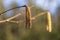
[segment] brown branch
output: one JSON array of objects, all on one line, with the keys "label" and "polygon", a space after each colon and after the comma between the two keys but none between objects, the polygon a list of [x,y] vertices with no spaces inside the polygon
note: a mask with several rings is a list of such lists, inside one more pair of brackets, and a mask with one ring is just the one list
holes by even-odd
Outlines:
[{"label": "brown branch", "polygon": [[31,20],[35,20],[36,18],[45,14],[47,13],[45,12],[41,12],[43,13],[38,13],[37,15],[32,17]]},{"label": "brown branch", "polygon": [[[12,17],[5,20],[0,21],[0,23],[9,22],[13,22],[11,20],[21,15],[23,15],[19,13],[19,14],[16,15]],[[42,15],[47,14],[44,12],[42,13],[35,15],[37,16],[31,17],[30,21],[31,20],[33,20]]]},{"label": "brown branch", "polygon": [[9,22],[13,22],[11,20],[21,15],[20,13],[12,17],[5,20],[0,21],[0,23]]},{"label": "brown branch", "polygon": [[26,5],[22,5],[24,6],[20,6],[12,8],[1,13],[0,14],[1,15],[2,15],[7,12],[14,9],[24,7],[26,7]]},{"label": "brown branch", "polygon": [[6,19],[6,21],[9,21],[21,15],[20,13],[10,18]]},{"label": "brown branch", "polygon": [[21,20],[18,20],[20,21],[6,21],[8,22],[17,23],[17,24],[25,21]]}]

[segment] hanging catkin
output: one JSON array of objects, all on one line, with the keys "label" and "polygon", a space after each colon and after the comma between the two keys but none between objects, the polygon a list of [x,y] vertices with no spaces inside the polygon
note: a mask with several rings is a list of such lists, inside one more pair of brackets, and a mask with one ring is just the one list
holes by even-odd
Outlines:
[{"label": "hanging catkin", "polygon": [[47,31],[51,32],[52,31],[51,20],[51,16],[50,12],[48,12],[46,13],[47,19],[47,27],[46,25]]},{"label": "hanging catkin", "polygon": [[26,28],[31,28],[31,14],[30,7],[26,6]]}]

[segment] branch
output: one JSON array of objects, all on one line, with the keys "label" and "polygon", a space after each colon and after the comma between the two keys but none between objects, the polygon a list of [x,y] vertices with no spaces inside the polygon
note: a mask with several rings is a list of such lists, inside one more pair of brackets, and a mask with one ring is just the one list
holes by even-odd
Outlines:
[{"label": "branch", "polygon": [[45,14],[47,13],[45,12],[41,12],[43,13],[38,13],[37,15],[32,17],[31,20],[35,20],[36,18]]},{"label": "branch", "polygon": [[16,24],[21,23],[25,21],[22,20],[18,20],[20,21],[7,21],[7,22],[18,23]]},{"label": "branch", "polygon": [[[15,23],[16,22],[17,24],[17,21],[10,21],[13,19],[23,14],[20,13],[12,17],[5,20],[0,21],[0,23],[9,22],[14,22]],[[31,17],[31,20],[34,20],[38,17],[47,13],[44,12],[42,13],[35,15],[37,16]],[[18,22],[19,22],[19,21],[18,20]]]},{"label": "branch", "polygon": [[24,7],[26,7],[26,5],[22,6],[15,7],[11,9],[5,11],[1,13],[0,14],[1,15],[2,15],[7,12],[14,9]]},{"label": "branch", "polygon": [[20,13],[10,18],[6,19],[6,21],[9,21],[21,15]]},{"label": "branch", "polygon": [[12,17],[5,20],[0,21],[0,23],[9,22],[13,22],[11,20],[21,15],[20,13]]}]

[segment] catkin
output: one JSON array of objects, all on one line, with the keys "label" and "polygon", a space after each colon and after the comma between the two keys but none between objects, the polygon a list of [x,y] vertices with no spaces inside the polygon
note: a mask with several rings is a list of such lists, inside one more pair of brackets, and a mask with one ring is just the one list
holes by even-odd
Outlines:
[{"label": "catkin", "polygon": [[47,15],[47,27],[46,25],[47,31],[51,32],[52,31],[51,20],[51,16],[50,12],[47,12],[46,17]]},{"label": "catkin", "polygon": [[26,28],[31,28],[31,14],[30,7],[26,6]]}]

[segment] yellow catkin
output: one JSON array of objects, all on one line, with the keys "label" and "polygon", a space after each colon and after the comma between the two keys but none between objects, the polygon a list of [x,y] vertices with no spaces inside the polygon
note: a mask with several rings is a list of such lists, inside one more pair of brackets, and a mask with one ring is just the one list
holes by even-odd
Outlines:
[{"label": "yellow catkin", "polygon": [[51,16],[50,12],[47,12],[46,16],[47,14],[47,28],[46,26],[47,30],[47,31],[51,32],[52,31],[51,22]]},{"label": "yellow catkin", "polygon": [[26,26],[27,28],[31,28],[31,14],[30,7],[27,6],[26,9]]}]

